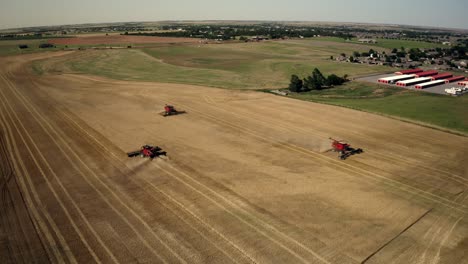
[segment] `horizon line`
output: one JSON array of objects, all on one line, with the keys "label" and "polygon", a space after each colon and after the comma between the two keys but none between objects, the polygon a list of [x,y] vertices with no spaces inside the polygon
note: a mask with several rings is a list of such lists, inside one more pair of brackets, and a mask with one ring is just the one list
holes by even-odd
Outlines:
[{"label": "horizon line", "polygon": [[305,20],[245,20],[225,19],[227,20],[215,19],[207,19],[203,20],[191,19],[176,19],[174,20],[153,20],[131,21],[119,21],[97,22],[90,22],[67,24],[56,24],[33,26],[14,27],[6,28],[0,28],[1,31],[26,29],[35,28],[59,27],[68,26],[74,26],[93,25],[106,24],[129,23],[145,23],[180,22],[266,22],[289,23],[299,23],[303,22],[310,23],[319,23],[342,24],[357,24],[386,26],[401,27],[412,27],[426,29],[455,30],[460,30],[468,32],[468,28],[444,27],[432,26],[428,26],[409,24],[383,23],[362,22],[340,21],[329,21],[323,20],[321,21]]}]

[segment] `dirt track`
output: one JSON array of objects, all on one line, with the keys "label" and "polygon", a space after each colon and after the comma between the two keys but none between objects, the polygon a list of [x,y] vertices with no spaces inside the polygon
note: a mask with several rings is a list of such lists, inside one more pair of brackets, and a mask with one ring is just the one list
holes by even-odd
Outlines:
[{"label": "dirt track", "polygon": [[[468,243],[468,193],[467,138],[356,111],[298,101],[262,93],[231,91],[185,85],[117,81],[82,75],[53,75],[38,77],[31,74],[27,62],[47,55],[2,58],[0,73],[0,136],[1,180],[0,263],[80,262],[233,263],[466,263]],[[329,136],[342,138],[365,150],[364,154],[340,162],[332,152],[327,152]],[[150,161],[138,158],[128,159],[124,153],[147,143],[159,145],[168,152],[168,158]],[[165,103],[171,103],[189,113],[167,118],[156,115]]]}]

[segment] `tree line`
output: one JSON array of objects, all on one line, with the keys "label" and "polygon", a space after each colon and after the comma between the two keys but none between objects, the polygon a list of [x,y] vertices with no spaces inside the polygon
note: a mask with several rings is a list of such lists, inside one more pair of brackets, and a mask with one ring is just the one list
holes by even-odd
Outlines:
[{"label": "tree line", "polygon": [[305,79],[300,79],[298,76],[293,74],[291,77],[290,83],[288,88],[292,92],[305,92],[313,90],[320,90],[342,84],[348,80],[346,75],[342,77],[337,76],[336,74],[332,74],[326,77],[321,73],[319,69],[315,68],[310,75],[304,78]]},{"label": "tree line", "polygon": [[[190,25],[179,24],[177,25],[168,25],[162,26],[162,30],[170,30],[163,32],[143,32],[131,33],[127,32],[128,35],[159,36],[164,37],[190,37],[212,39],[221,39],[225,40],[234,39],[244,36],[264,36],[273,39],[278,39],[286,37],[292,38],[303,37],[307,38],[319,35],[322,36],[332,36],[347,39],[353,38],[355,36],[349,33],[349,29],[339,28],[302,27],[276,24],[242,25]],[[179,30],[173,31],[176,29],[181,29]]]}]

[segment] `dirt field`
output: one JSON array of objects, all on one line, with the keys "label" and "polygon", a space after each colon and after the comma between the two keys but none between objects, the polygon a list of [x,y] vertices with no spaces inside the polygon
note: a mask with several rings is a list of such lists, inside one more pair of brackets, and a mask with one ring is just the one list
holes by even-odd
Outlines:
[{"label": "dirt field", "polygon": [[62,38],[50,39],[48,42],[57,45],[87,45],[110,44],[134,44],[163,43],[196,43],[200,40],[193,38],[178,38],[164,37],[142,36],[116,35],[110,35],[106,36],[103,34],[99,36],[93,35],[87,36],[83,36],[72,38]]},{"label": "dirt field", "polygon": [[[0,263],[78,263],[133,263],[388,263],[468,263],[468,191],[468,138],[458,136],[358,111],[290,99],[256,92],[225,90],[188,85],[119,81],[78,74],[33,75],[28,65],[30,61],[52,55],[37,54],[0,59],[0,140],[1,176]],[[353,146],[363,148],[365,153],[341,162],[333,152],[328,152],[330,136],[348,140]],[[144,144],[160,145],[168,154],[167,158],[152,160],[126,157],[125,153]],[[167,102],[188,113],[164,118],[158,114]]]}]

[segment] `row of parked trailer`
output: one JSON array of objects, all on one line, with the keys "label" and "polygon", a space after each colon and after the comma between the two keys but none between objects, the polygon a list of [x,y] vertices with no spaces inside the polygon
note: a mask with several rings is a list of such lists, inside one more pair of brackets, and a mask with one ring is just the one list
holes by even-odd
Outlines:
[{"label": "row of parked trailer", "polygon": [[397,72],[396,71],[394,76],[387,77],[378,79],[378,82],[382,83],[391,84],[395,84],[398,86],[404,87],[416,85],[415,86],[416,89],[423,89],[428,88],[434,86],[460,81],[462,81],[457,84],[465,86],[468,85],[468,80],[463,76],[454,76],[449,73],[440,73],[434,70],[424,71],[421,69],[410,69]]},{"label": "row of parked trailer", "polygon": [[468,80],[466,80],[458,82],[458,85],[462,87],[454,87],[446,89],[445,90],[446,93],[452,95],[459,95],[463,94],[468,93]]},{"label": "row of parked trailer", "polygon": [[468,93],[468,86],[463,86],[465,87],[454,87],[445,89],[445,91],[447,94],[454,95],[460,95],[466,93]]}]

